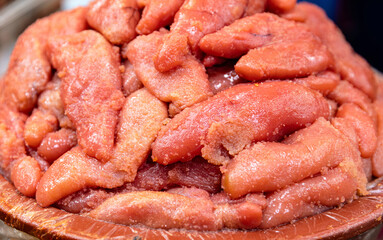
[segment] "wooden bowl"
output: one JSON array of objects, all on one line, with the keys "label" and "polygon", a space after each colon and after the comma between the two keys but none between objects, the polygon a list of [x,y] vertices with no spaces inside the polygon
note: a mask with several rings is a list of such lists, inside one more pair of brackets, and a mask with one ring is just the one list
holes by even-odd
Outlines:
[{"label": "wooden bowl", "polygon": [[360,234],[376,226],[382,222],[383,210],[383,184],[378,183],[375,189],[375,194],[360,198],[340,208],[333,209],[318,215],[302,219],[294,223],[267,230],[241,231],[233,231],[227,230],[216,232],[203,232],[179,230],[163,230],[140,227],[136,226],[132,227],[109,223],[70,213],[54,208],[41,208],[34,199],[23,196],[4,178],[0,175],[0,218],[9,225],[22,231],[42,239],[132,239],[136,240],[151,239],[167,239],[171,240],[182,239],[297,239],[346,239]]}]

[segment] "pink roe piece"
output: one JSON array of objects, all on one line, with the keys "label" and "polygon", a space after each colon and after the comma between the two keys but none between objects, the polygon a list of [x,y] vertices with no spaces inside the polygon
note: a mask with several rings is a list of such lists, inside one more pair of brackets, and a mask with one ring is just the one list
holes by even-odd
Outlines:
[{"label": "pink roe piece", "polygon": [[350,121],[357,134],[360,152],[362,157],[366,158],[370,158],[374,153],[376,149],[377,145],[377,131],[376,126],[373,120],[367,113],[360,108],[354,104],[350,103],[345,103],[338,108],[337,117],[344,118]]},{"label": "pink roe piece", "polygon": [[130,225],[140,223],[155,228],[184,228],[194,230],[217,230],[218,228],[216,221],[215,223],[214,207],[213,203],[208,199],[197,199],[175,194],[164,192],[159,192],[143,191],[141,192],[134,192],[117,195],[107,200],[94,210],[89,213],[89,216],[95,218],[121,224]]},{"label": "pink roe piece", "polygon": [[46,55],[47,45],[47,38],[68,35],[85,30],[87,26],[85,18],[86,8],[77,8],[70,11],[65,11],[53,14],[37,21],[26,29],[20,36],[17,41],[11,56],[7,72],[4,77],[4,85],[0,91],[0,102],[16,107],[20,112],[28,113],[33,109],[37,101],[38,94],[42,92],[45,86],[51,77],[51,65]]},{"label": "pink roe piece", "polygon": [[58,127],[58,121],[56,117],[52,113],[48,112],[44,112],[37,109],[32,112],[31,116],[26,120],[24,131],[24,138],[27,145],[34,148],[37,148],[48,133],[55,131]]},{"label": "pink roe piece", "polygon": [[89,5],[89,9],[87,13],[87,21],[90,26],[100,32],[107,39],[114,44],[121,45],[129,42],[136,37],[136,33],[135,29],[137,24],[140,19],[140,15],[136,1],[137,0],[93,0]]},{"label": "pink roe piece", "polygon": [[356,193],[357,183],[349,173],[345,172],[338,168],[335,168],[320,176],[306,179],[300,182],[287,187],[280,191],[276,191],[267,198],[268,204],[264,211],[263,220],[259,228],[270,228],[279,225],[283,223],[287,223],[293,220],[313,215],[318,214],[332,207],[352,200]]},{"label": "pink roe piece", "polygon": [[51,163],[57,159],[66,152],[68,151],[77,144],[77,140],[76,133],[72,130],[63,128],[58,131],[49,133],[43,139],[37,150],[38,153],[46,162]]},{"label": "pink roe piece", "polygon": [[279,79],[299,77],[304,77],[314,73],[318,73],[333,66],[333,57],[327,49],[316,36],[310,32],[306,26],[289,21],[269,13],[260,13],[248,17],[242,18],[214,33],[204,36],[199,43],[201,50],[208,54],[215,56],[229,58],[236,58],[241,57],[235,66],[236,72],[245,79],[255,81],[269,79]]},{"label": "pink roe piece", "polygon": [[125,52],[126,55],[133,66],[136,74],[138,78],[149,91],[160,100],[166,102],[171,102],[169,111],[173,113],[173,115],[194,104],[205,100],[212,95],[209,84],[207,75],[204,67],[196,58],[189,54],[186,57],[182,65],[170,72],[162,73],[157,70],[154,65],[153,59],[156,49],[160,46],[164,39],[165,33],[163,32],[154,32],[146,36],[139,36],[129,44]]},{"label": "pink roe piece", "polygon": [[93,187],[114,188],[123,185],[125,174],[116,172],[114,167],[109,163],[103,164],[96,159],[86,155],[80,147],[75,147],[67,152],[58,159],[50,166],[41,179],[36,192],[36,200],[39,205],[46,207],[54,203],[64,197],[78,191],[88,187]]},{"label": "pink roe piece", "polygon": [[358,187],[363,191],[365,190],[366,178],[361,169],[361,160],[358,151],[348,138],[335,129],[330,123],[322,118],[320,118],[312,125],[293,134],[281,143],[275,142],[267,142],[257,143],[241,152],[231,160],[227,166],[223,171],[222,186],[224,190],[233,198],[238,198],[248,193],[255,192],[274,191],[280,189],[326,170],[328,168],[336,167],[344,161],[349,162],[346,167],[350,167],[363,173],[354,179],[358,179]]},{"label": "pink roe piece", "polygon": [[24,140],[24,127],[27,117],[23,114],[3,104],[0,104],[0,161],[0,167],[5,174],[9,177],[10,171],[10,167],[11,163],[19,158],[25,156],[26,152]]},{"label": "pink roe piece", "polygon": [[168,117],[167,106],[151,94],[145,87],[133,93],[128,97],[120,114],[120,121],[117,127],[117,138],[113,156],[110,161],[115,166],[117,170],[125,172],[127,176],[125,180],[131,182],[135,179],[138,169],[146,160],[150,152],[151,145],[160,129],[164,120]]},{"label": "pink roe piece", "polygon": [[[248,4],[246,0],[220,0],[216,1],[204,0],[186,0],[181,7],[175,16],[174,22],[171,26],[169,35],[158,50],[158,54],[154,60],[157,70],[161,72],[166,72],[178,66],[182,59],[185,51],[189,52],[189,46],[192,53],[198,57],[201,55],[198,45],[201,38],[208,33],[212,33],[240,18],[244,13]],[[179,45],[178,42],[181,34],[186,40],[188,44],[178,48],[178,51],[174,51],[175,46]]]},{"label": "pink roe piece", "polygon": [[279,140],[287,134],[291,133],[313,122],[320,117],[328,118],[330,113],[328,103],[320,94],[300,85],[290,82],[276,81],[258,84],[240,84],[219,93],[203,102],[185,110],[176,116],[161,130],[152,146],[152,157],[154,161],[165,165],[179,161],[189,161],[195,156],[200,155],[202,149],[202,156],[210,162],[216,164],[222,164],[228,160],[229,155],[235,155],[247,146],[256,141],[272,141]]},{"label": "pink roe piece", "polygon": [[134,68],[132,64],[127,60],[126,62],[125,60],[123,71],[124,69],[122,76],[122,83],[124,96],[128,96],[139,89],[143,87],[143,85],[139,79],[138,78],[134,70]]},{"label": "pink roe piece", "polygon": [[20,158],[13,163],[11,170],[11,179],[17,190],[26,196],[31,197],[35,196],[37,186],[43,174],[41,170],[39,164],[34,158],[27,156]]},{"label": "pink roe piece", "polygon": [[145,35],[149,34],[154,31],[158,30],[162,27],[169,25],[172,23],[175,15],[185,0],[169,0],[165,2],[162,0],[148,0],[145,4],[144,2],[145,7],[142,13],[142,16],[136,27],[137,34]]},{"label": "pink roe piece", "polygon": [[54,67],[58,69],[60,78],[62,79],[61,88],[61,95],[68,116],[75,126],[79,145],[81,146],[88,155],[103,161],[107,161],[111,157],[119,111],[122,107],[124,101],[124,97],[121,88],[120,58],[118,53],[104,37],[95,31],[88,30],[83,32],[60,38],[51,39],[49,42],[49,48],[50,58]]},{"label": "pink roe piece", "polygon": [[336,70],[341,74],[342,79],[346,80],[366,94],[372,99],[374,99],[376,95],[377,85],[374,74],[367,61],[354,52],[350,44],[346,40],[342,33],[332,21],[327,17],[325,12],[314,4],[306,3],[298,3],[296,7],[296,11],[303,12],[306,17],[304,21],[305,25],[325,44],[334,57]]}]

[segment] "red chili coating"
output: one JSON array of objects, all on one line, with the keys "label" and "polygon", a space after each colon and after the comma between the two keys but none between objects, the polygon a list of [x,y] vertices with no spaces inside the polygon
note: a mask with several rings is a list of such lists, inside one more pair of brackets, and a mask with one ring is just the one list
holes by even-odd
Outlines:
[{"label": "red chili coating", "polygon": [[119,45],[130,42],[136,35],[135,29],[137,24],[140,19],[140,15],[136,1],[137,0],[93,0],[89,5],[89,9],[87,13],[87,20],[90,26],[100,32],[107,39],[112,43]]},{"label": "red chili coating", "polygon": [[88,155],[103,161],[110,159],[114,142],[115,130],[118,118],[118,113],[122,106],[124,101],[124,97],[121,91],[121,73],[119,68],[120,64],[119,55],[109,42],[107,42],[103,36],[96,32],[91,30],[86,31],[68,36],[52,39],[49,43],[49,52],[53,66],[59,71],[58,76],[62,79],[61,88],[61,95],[63,100],[67,115],[74,124],[76,128],[78,143]]},{"label": "red chili coating", "polygon": [[329,107],[327,101],[318,93],[300,85],[290,82],[276,81],[258,84],[240,84],[219,93],[211,98],[184,111],[174,117],[166,126],[162,128],[156,140],[152,146],[152,158],[157,162],[165,165],[179,161],[189,161],[195,156],[201,154],[201,149],[205,148],[204,158],[215,164],[221,164],[227,160],[226,151],[231,155],[235,155],[247,146],[254,142],[263,140],[268,141],[280,140],[285,135],[295,131],[314,121],[319,117],[329,117]]}]

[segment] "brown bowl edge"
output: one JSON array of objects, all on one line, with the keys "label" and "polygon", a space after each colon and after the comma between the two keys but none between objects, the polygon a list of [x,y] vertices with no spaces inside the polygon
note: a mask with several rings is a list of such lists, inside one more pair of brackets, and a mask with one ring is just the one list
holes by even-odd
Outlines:
[{"label": "brown bowl edge", "polygon": [[167,239],[171,240],[182,239],[291,239],[346,239],[360,234],[374,227],[383,221],[383,196],[377,195],[362,197],[340,208],[336,208],[314,216],[305,218],[293,223],[271,229],[264,230],[244,231],[237,231],[227,230],[215,232],[202,232],[182,230],[168,230],[152,229],[144,227],[132,226],[126,226],[104,222],[87,217],[69,213],[52,207],[47,208],[43,208],[38,205],[34,199],[23,196],[4,177],[0,176],[0,218],[8,225],[42,239],[132,239],[136,240],[143,239]]}]

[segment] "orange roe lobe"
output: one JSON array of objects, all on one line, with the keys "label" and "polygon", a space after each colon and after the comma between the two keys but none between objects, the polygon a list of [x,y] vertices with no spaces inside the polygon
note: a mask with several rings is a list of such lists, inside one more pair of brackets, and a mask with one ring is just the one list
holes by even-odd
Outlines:
[{"label": "orange roe lobe", "polygon": [[86,19],[85,21],[86,8],[77,8],[70,11],[66,11],[55,13],[47,17],[38,20],[26,29],[20,36],[17,41],[14,49],[10,58],[8,69],[3,79],[4,84],[0,92],[0,102],[15,107],[20,111],[26,113],[30,113],[36,104],[38,94],[42,92],[51,77],[52,68],[46,54],[47,48],[47,43],[48,39],[75,33],[86,29]]},{"label": "orange roe lobe", "polygon": [[114,50],[112,45],[100,34],[92,30],[87,30],[76,34],[56,39],[52,39],[49,43],[49,51],[51,60],[54,66],[60,71],[65,72],[65,76],[62,78],[61,93],[66,110],[66,114],[74,124],[76,128],[78,143],[88,155],[95,157],[103,161],[109,160],[112,154],[112,150],[114,143],[115,128],[118,120],[118,113],[122,106],[124,101],[124,97],[121,88],[120,57]]},{"label": "orange roe lobe", "polygon": [[318,7],[307,3],[296,4],[296,0],[94,0],[86,7],[53,14],[32,24],[18,39],[6,74],[0,80],[0,171],[22,195],[33,197],[41,207],[54,206],[72,213],[77,213],[113,223],[166,229],[177,228],[201,231],[266,229],[284,224],[346,204],[368,194],[367,182],[383,175],[383,83],[378,86],[371,68],[366,61],[354,52],[339,30]]},{"label": "orange roe lobe", "polygon": [[17,160],[13,165],[11,171],[11,179],[15,186],[20,192],[26,196],[31,197],[35,196],[37,186],[43,174],[40,168],[39,164],[33,157],[26,156]]},{"label": "orange roe lobe", "polygon": [[87,14],[87,21],[90,26],[95,29],[102,33],[104,37],[112,43],[115,44],[121,45],[130,41],[135,38],[136,34],[135,28],[140,18],[140,16],[136,2],[136,0],[94,0],[89,4],[89,8]]}]

